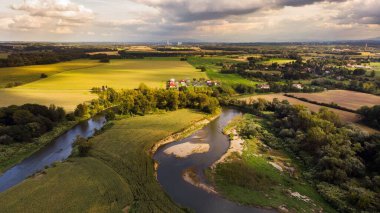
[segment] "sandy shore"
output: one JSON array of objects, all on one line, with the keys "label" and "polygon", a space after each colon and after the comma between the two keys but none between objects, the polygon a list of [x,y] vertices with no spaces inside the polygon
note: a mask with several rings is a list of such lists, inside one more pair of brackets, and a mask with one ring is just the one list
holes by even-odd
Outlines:
[{"label": "sandy shore", "polygon": [[173,146],[170,147],[164,150],[164,153],[168,155],[173,155],[180,158],[185,158],[193,154],[198,153],[204,153],[209,151],[211,145],[203,143],[198,143],[186,142],[184,143]]},{"label": "sandy shore", "polygon": [[204,190],[209,193],[218,194],[216,190],[211,186],[207,184],[201,182],[198,177],[196,173],[192,168],[185,170],[182,175],[183,179],[187,182],[195,186]]},{"label": "sandy shore", "polygon": [[240,156],[243,152],[244,144],[244,140],[239,136],[236,129],[233,129],[225,133],[227,135],[233,134],[233,137],[231,141],[230,139],[230,144],[229,148],[225,154],[217,161],[211,166],[211,168],[215,168],[216,165],[222,162],[224,162],[234,153],[238,153]]}]

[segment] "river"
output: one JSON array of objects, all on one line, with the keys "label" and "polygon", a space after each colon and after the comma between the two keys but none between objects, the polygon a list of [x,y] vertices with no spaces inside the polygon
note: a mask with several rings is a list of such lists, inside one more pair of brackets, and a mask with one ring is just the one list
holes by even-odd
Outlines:
[{"label": "river", "polygon": [[55,162],[62,161],[66,159],[71,155],[72,149],[72,145],[75,141],[78,136],[86,138],[90,137],[94,135],[95,131],[101,129],[104,125],[106,121],[105,116],[99,115],[93,118],[86,121],[82,122],[71,129],[38,151],[34,153],[29,157],[25,159],[21,162],[12,167],[3,173],[0,177],[0,193],[19,183],[37,172],[43,170],[47,166],[49,166]]},{"label": "river", "polygon": [[[208,183],[203,172],[216,161],[228,150],[229,144],[229,140],[222,132],[223,129],[232,118],[241,114],[239,111],[231,109],[224,109],[220,116],[211,122],[202,129],[197,131],[192,135],[180,141],[168,144],[158,149],[153,158],[159,163],[157,174],[158,180],[167,194],[171,197],[172,200],[180,205],[201,213],[206,212],[216,212],[220,213],[229,212],[239,213],[254,212],[272,212],[274,211],[247,206],[243,206],[227,200],[217,195],[207,192],[188,183],[183,180],[182,175],[183,171],[189,168],[195,168],[202,182]],[[95,132],[103,127],[106,121],[105,117],[100,115],[86,121],[82,122],[41,149],[8,170],[0,176],[0,193],[18,184],[30,176],[50,165],[55,162],[62,161],[68,158],[72,151],[72,145],[78,136],[86,138],[93,136]],[[199,154],[194,154],[186,158],[177,158],[164,154],[163,150],[169,147],[191,141],[201,141],[210,145],[210,152]]]},{"label": "river", "polygon": [[[223,128],[227,125],[230,120],[236,116],[242,114],[238,111],[233,109],[224,109],[220,117],[214,120],[202,129],[196,132],[192,135],[182,140],[160,147],[155,154],[154,158],[158,163],[157,177],[159,182],[173,201],[180,205],[191,209],[198,213],[215,212],[221,213],[228,212],[238,213],[257,212],[272,212],[274,211],[247,206],[243,206],[227,200],[217,195],[205,191],[186,182],[182,177],[183,172],[189,168],[195,169],[202,182],[208,183],[203,171],[208,168],[224,154],[229,149],[229,140],[222,132]],[[209,144],[210,148],[209,152],[198,154],[193,154],[186,158],[177,158],[173,156],[165,154],[164,150],[172,146],[188,142],[200,142]]]}]

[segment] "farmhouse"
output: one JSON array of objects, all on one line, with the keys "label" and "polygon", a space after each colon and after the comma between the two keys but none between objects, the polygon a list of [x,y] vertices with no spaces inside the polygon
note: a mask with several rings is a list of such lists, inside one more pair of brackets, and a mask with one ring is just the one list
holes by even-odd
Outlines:
[{"label": "farmhouse", "polygon": [[303,85],[301,84],[292,84],[292,87],[298,89],[302,90],[303,89]]},{"label": "farmhouse", "polygon": [[208,80],[201,79],[199,80],[194,79],[193,81],[189,80],[190,79],[177,81],[174,79],[170,79],[167,83],[166,88],[169,89],[177,89],[181,87],[186,87],[190,86],[197,87],[209,86],[209,87],[213,86],[217,86],[221,84],[218,81]]},{"label": "farmhouse", "polygon": [[178,87],[178,83],[174,80],[176,79],[170,79],[167,83],[167,89],[174,89]]},{"label": "farmhouse", "polygon": [[270,89],[270,85],[268,84],[260,84],[262,85],[258,85],[259,90],[260,89],[264,89],[266,90]]}]

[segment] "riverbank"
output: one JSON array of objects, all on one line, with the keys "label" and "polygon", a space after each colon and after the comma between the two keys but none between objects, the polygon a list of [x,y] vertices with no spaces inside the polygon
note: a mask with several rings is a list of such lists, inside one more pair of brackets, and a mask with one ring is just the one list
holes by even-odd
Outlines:
[{"label": "riverbank", "polygon": [[[302,212],[318,212],[322,210],[326,212],[334,212],[334,210],[325,202],[312,185],[302,178],[302,171],[292,159],[283,152],[272,148],[264,144],[260,139],[260,135],[270,136],[274,140],[278,140],[265,129],[265,121],[257,117],[250,115],[246,115],[235,120],[229,124],[225,130],[225,133],[232,133],[230,139],[233,140],[240,139],[244,145],[241,153],[237,152],[227,152],[223,160],[218,161],[208,172],[209,179],[214,184],[217,191],[220,195],[228,199],[241,204],[275,209],[279,211]],[[248,129],[247,125],[257,135],[250,137],[242,137],[240,128]]]},{"label": "riverbank", "polygon": [[[82,212],[90,211],[95,212],[118,212],[122,209],[128,209],[135,212],[153,212],[157,211],[170,212],[183,212],[183,209],[174,204],[158,183],[154,174],[154,164],[149,153],[156,142],[187,129],[192,125],[207,117],[207,115],[193,110],[182,109],[177,111],[129,118],[120,120],[112,121],[107,130],[89,140],[93,145],[88,157],[82,158],[70,158],[66,161],[58,164],[54,167],[45,170],[46,174],[39,178],[28,178],[23,182],[0,194],[0,212],[21,212],[33,204],[33,210],[44,212],[56,209],[69,212],[73,209],[73,205]],[[90,163],[86,166],[82,166],[85,160]],[[101,172],[105,169],[111,172]],[[97,166],[92,166],[93,161]],[[38,200],[44,202],[34,202]]]},{"label": "riverbank", "polygon": [[16,143],[8,145],[4,145],[0,144],[0,175],[8,169],[17,164],[23,160],[27,158],[45,146],[50,143],[63,134],[81,122],[82,121],[66,121],[54,127],[52,131],[46,133],[38,138],[33,140],[33,142],[23,143]]}]

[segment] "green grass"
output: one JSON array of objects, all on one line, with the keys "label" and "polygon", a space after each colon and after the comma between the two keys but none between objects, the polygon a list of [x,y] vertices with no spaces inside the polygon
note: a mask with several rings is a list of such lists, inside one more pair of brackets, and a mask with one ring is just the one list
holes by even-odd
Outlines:
[{"label": "green grass", "polygon": [[[376,76],[379,77],[380,77],[380,62],[373,62],[369,65],[371,66],[374,71],[375,69]],[[367,73],[369,73],[368,71]]]},{"label": "green grass", "polygon": [[58,164],[57,166],[46,170],[46,174],[39,174],[10,189],[4,193],[0,194],[0,211],[3,212],[121,212],[121,210],[133,202],[133,197],[130,188],[123,178],[112,169],[100,161],[94,158],[89,157],[87,158],[73,158],[66,162]]},{"label": "green grass", "polygon": [[32,154],[37,151],[63,133],[74,126],[77,122],[74,121],[70,122],[66,122],[59,125],[49,132],[36,139],[32,142],[28,143],[16,143],[8,145],[0,144],[0,174],[13,165],[21,161]]},{"label": "green grass", "polygon": [[[148,58],[141,60],[113,60],[109,63],[101,64],[93,61],[83,60],[72,62],[73,64],[81,62],[82,68],[73,69],[58,73],[54,75],[49,75],[48,71],[56,67],[67,67],[62,63],[51,65],[11,68],[11,70],[24,70],[20,73],[28,73],[33,71],[38,78],[41,72],[47,73],[49,77],[45,79],[41,79],[37,81],[17,87],[9,89],[0,89],[0,106],[7,106],[13,104],[35,103],[47,105],[54,104],[59,106],[63,106],[66,110],[71,111],[80,103],[97,97],[90,94],[89,90],[94,87],[100,87],[104,85],[117,89],[130,88],[137,88],[140,83],[144,83],[150,87],[165,88],[167,80],[171,78],[182,79],[191,78],[207,78],[206,74],[197,70],[186,62],[178,60],[180,58]],[[25,78],[32,81],[32,77],[23,75],[11,80],[16,80],[21,81]],[[12,76],[10,71],[3,72],[3,76]],[[82,66],[92,66],[87,68]]]},{"label": "green grass", "polygon": [[184,130],[195,122],[205,118],[205,114],[186,109],[173,112],[135,117],[114,121],[111,126],[101,134],[91,139],[94,145],[90,153],[91,158],[75,158],[46,171],[47,175],[40,178],[32,178],[5,192],[0,194],[0,212],[23,212],[32,205],[35,212],[120,212],[123,207],[130,206],[132,212],[182,212],[181,208],[174,204],[161,188],[154,175],[154,166],[149,151],[156,142],[174,133]]},{"label": "green grass", "polygon": [[219,63],[237,63],[237,61],[223,57],[190,57],[189,59],[188,57],[188,62],[195,67],[199,67],[203,66],[207,69],[206,71],[207,75],[210,79],[217,80],[225,84],[233,86],[234,85],[241,84],[249,86],[254,86],[261,82],[259,82],[251,81],[240,76],[241,75],[235,74],[224,74],[220,73],[220,71],[221,67],[216,64]]},{"label": "green grass", "polygon": [[[311,185],[300,177],[298,170],[298,166],[284,153],[278,150],[267,150],[257,138],[247,139],[245,143],[245,148],[241,157],[237,157],[232,161],[218,165],[214,173],[214,180],[217,188],[223,195],[229,199],[243,204],[276,208],[283,206],[292,211],[297,212],[310,212],[322,208],[327,212],[335,212],[323,199]],[[281,172],[269,164],[269,160],[275,162],[280,162],[290,164],[295,167],[297,171],[293,177],[288,172]],[[297,192],[310,198],[313,202],[306,202],[294,197],[289,194],[288,189],[292,192]],[[263,120],[255,118],[260,126],[264,126]],[[252,117],[245,115],[244,119],[250,118],[252,122]],[[237,122],[242,123],[238,119]]]}]

